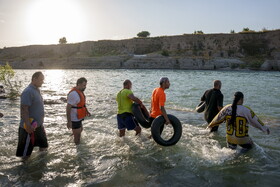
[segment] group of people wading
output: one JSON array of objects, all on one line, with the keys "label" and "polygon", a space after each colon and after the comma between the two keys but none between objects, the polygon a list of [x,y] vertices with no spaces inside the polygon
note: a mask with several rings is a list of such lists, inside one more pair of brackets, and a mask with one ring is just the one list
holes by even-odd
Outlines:
[{"label": "group of people wading", "polygon": [[[251,148],[253,144],[248,134],[249,124],[269,134],[269,130],[260,120],[250,108],[243,106],[244,95],[240,92],[236,92],[234,96],[234,100],[232,104],[223,107],[223,95],[220,90],[221,88],[221,81],[217,80],[214,83],[214,88],[206,91],[201,98],[201,101],[205,101],[205,106],[204,115],[211,132],[218,130],[218,125],[225,121],[227,125],[226,129],[227,133],[226,137],[229,148],[235,149],[237,145],[247,149]],[[32,75],[31,83],[24,90],[21,95],[20,107],[21,117],[18,134],[18,143],[16,156],[26,159],[30,156],[35,146],[38,146],[40,151],[45,151],[48,147],[47,137],[43,126],[44,118],[44,102],[39,88],[41,87],[44,81],[44,77],[43,73],[39,71]],[[91,115],[86,106],[86,98],[84,94],[87,84],[87,80],[83,77],[77,80],[75,87],[70,90],[67,96],[66,117],[67,115],[67,128],[72,130],[74,138],[74,142],[76,145],[80,143],[81,133],[83,130],[82,122],[86,116]],[[141,129],[132,112],[132,108],[133,102],[138,103],[141,108],[145,108],[142,102],[139,98],[135,97],[132,91],[132,82],[126,79],[123,83],[123,89],[118,92],[116,99],[118,105],[117,120],[118,128],[120,137],[125,136],[126,130],[134,130],[137,136],[141,134]],[[166,126],[171,123],[166,112],[165,107],[166,97],[165,90],[171,86],[168,77],[162,77],[159,82],[159,87],[154,89],[152,93],[149,121],[152,125],[153,120],[159,116],[163,116]],[[162,132],[164,124],[159,131]]]},{"label": "group of people wading", "polygon": [[207,90],[201,98],[201,101],[204,101],[205,103],[204,117],[208,124],[207,128],[209,128],[210,132],[214,132],[218,130],[218,127],[221,123],[226,122],[226,134],[227,146],[232,149],[236,149],[237,145],[241,146],[245,151],[252,148],[253,142],[249,136],[249,128],[248,124],[253,126],[268,134],[270,133],[269,129],[255,114],[252,109],[246,106],[243,106],[244,98],[243,93],[238,91],[234,95],[234,99],[232,104],[229,104],[223,107],[223,95],[220,90],[222,85],[221,80],[215,80],[214,82],[213,89]]}]

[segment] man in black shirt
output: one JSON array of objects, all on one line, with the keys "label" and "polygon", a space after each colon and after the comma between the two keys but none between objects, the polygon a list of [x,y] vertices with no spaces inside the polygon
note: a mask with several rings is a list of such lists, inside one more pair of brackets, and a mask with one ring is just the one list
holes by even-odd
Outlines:
[{"label": "man in black shirt", "polygon": [[[208,124],[209,124],[218,113],[223,107],[223,95],[220,90],[222,84],[220,80],[215,80],[214,83],[213,88],[205,91],[204,95],[201,97],[201,101],[205,101],[205,106],[204,117]],[[218,126],[216,126],[211,129],[211,132],[214,132],[218,130]]]}]

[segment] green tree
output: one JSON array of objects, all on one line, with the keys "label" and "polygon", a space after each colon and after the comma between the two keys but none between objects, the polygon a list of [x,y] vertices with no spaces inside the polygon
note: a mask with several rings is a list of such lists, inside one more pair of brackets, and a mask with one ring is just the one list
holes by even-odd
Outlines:
[{"label": "green tree", "polygon": [[254,30],[250,30],[247,26],[246,28],[243,28],[242,32],[239,33],[255,33],[255,31]]},{"label": "green tree", "polygon": [[136,35],[139,37],[149,37],[150,35],[151,34],[147,31],[144,31],[140,32]]},{"label": "green tree", "polygon": [[267,29],[264,27],[263,26],[262,32],[267,32],[269,30]]},{"label": "green tree", "polygon": [[59,39],[59,44],[66,44],[67,42],[66,37],[63,37]]},{"label": "green tree", "polygon": [[247,27],[245,28],[243,28],[243,32],[247,32],[251,30]]},{"label": "green tree", "polygon": [[161,53],[161,55],[168,57],[169,56],[169,52],[167,50],[163,50]]},{"label": "green tree", "polygon": [[11,99],[16,99],[20,94],[19,95],[19,90],[21,86],[21,82],[13,81],[12,83],[12,78],[14,77],[15,73],[11,66],[7,63],[5,64],[7,65],[0,66],[0,82],[3,82],[7,91],[7,97]]},{"label": "green tree", "polygon": [[204,34],[203,31],[199,30],[201,31],[194,31],[193,35],[194,34]]},{"label": "green tree", "polygon": [[233,34],[236,32],[233,30],[231,30],[230,33]]}]

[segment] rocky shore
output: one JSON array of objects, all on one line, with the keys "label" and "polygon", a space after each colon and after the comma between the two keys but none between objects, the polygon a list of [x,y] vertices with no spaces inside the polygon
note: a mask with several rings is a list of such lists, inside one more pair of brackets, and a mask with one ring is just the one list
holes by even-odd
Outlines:
[{"label": "rocky shore", "polygon": [[230,34],[188,34],[176,36],[168,36],[149,38],[136,38],[124,40],[114,40],[88,41],[80,43],[70,44],[48,45],[37,45],[6,48],[0,49],[0,64],[2,65],[8,62],[14,69],[87,69],[91,68],[100,69],[117,69],[121,68],[126,69],[179,69],[202,70],[230,70],[251,69],[255,70],[280,71],[280,30],[273,31],[248,33]]}]

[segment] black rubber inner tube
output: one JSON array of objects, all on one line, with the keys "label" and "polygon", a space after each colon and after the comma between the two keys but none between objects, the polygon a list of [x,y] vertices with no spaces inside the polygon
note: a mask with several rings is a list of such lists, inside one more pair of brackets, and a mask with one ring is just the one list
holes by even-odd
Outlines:
[{"label": "black rubber inner tube", "polygon": [[174,133],[172,137],[168,140],[164,140],[161,136],[161,127],[164,126],[165,122],[165,120],[163,116],[159,116],[153,120],[151,130],[152,136],[155,141],[156,142],[160,145],[165,146],[170,146],[174,145],[180,140],[182,133],[182,126],[180,120],[176,117],[170,114],[167,115],[170,121],[172,126],[174,130]]},{"label": "black rubber inner tube", "polygon": [[195,110],[197,111],[195,112],[202,113],[205,109],[205,101],[203,101],[199,103]]},{"label": "black rubber inner tube", "polygon": [[140,125],[144,128],[150,128],[151,126],[150,122],[149,121],[149,114],[145,106],[143,107],[145,108],[141,108],[139,104],[137,103],[133,103],[132,108],[132,112],[134,116]]}]

